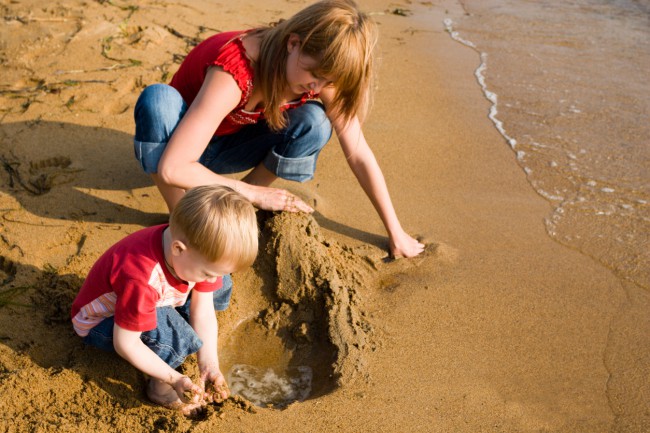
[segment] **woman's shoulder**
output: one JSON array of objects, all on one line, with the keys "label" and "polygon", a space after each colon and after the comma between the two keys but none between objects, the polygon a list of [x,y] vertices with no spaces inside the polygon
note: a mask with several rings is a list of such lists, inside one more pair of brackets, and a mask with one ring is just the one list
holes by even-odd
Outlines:
[{"label": "woman's shoulder", "polygon": [[242,57],[242,52],[244,49],[241,43],[242,36],[246,34],[246,31],[228,31],[213,35],[205,39],[192,49],[183,63],[194,63],[198,62],[204,65],[213,63],[219,61],[226,61],[231,59],[238,59]]},{"label": "woman's shoulder", "polygon": [[[246,49],[242,40],[246,33],[241,31],[237,32],[230,32],[218,34],[211,38],[216,38],[211,42],[215,45],[218,45],[217,50],[218,53],[216,58],[213,63],[220,66],[231,63],[248,65],[251,62],[247,55]],[[210,41],[210,37],[206,42]]]},{"label": "woman's shoulder", "polygon": [[[228,32],[224,38],[224,41],[215,59],[211,62],[211,66],[219,66],[224,71],[232,75],[243,93],[243,101],[247,100],[252,91],[254,70],[252,66],[252,63],[242,39],[246,32],[238,31],[240,32]],[[224,35],[220,33],[218,36]]]}]

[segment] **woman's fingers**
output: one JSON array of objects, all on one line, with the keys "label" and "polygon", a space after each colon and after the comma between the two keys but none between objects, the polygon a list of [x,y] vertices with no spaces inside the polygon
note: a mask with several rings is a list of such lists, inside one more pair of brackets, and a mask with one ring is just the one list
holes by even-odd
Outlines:
[{"label": "woman's fingers", "polygon": [[260,192],[259,198],[256,202],[256,206],[261,209],[273,211],[302,212],[311,213],[315,211],[301,199],[297,196],[286,190],[273,188],[264,188],[264,190]]},{"label": "woman's fingers", "polygon": [[301,211],[304,212],[309,213],[313,212],[313,208],[309,206],[302,200],[298,197],[292,194],[287,191],[285,191],[286,194],[284,200],[284,205],[282,209],[284,211],[293,212],[297,212]]},{"label": "woman's fingers", "polygon": [[402,232],[390,239],[390,249],[391,255],[395,258],[407,258],[414,257],[422,253],[426,246],[421,242],[402,231]]}]

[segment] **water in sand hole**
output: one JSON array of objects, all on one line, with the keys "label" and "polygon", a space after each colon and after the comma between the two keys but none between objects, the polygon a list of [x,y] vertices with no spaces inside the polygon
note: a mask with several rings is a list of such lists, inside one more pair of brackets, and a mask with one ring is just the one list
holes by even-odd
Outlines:
[{"label": "water in sand hole", "polygon": [[311,367],[305,366],[292,367],[278,371],[272,368],[261,368],[250,365],[236,364],[230,370],[228,374],[228,381],[232,393],[243,397],[258,406],[265,407],[269,406],[276,407],[283,407],[293,402],[305,400],[310,395],[313,375]]},{"label": "water in sand hole", "polygon": [[282,408],[292,403],[305,400],[310,394],[312,389],[313,369],[307,365],[295,365],[291,360],[296,357],[294,351],[287,349],[281,338],[255,321],[251,320],[243,323],[234,329],[221,351],[222,365],[227,372],[226,378],[232,394],[241,396],[257,406],[266,407]]}]

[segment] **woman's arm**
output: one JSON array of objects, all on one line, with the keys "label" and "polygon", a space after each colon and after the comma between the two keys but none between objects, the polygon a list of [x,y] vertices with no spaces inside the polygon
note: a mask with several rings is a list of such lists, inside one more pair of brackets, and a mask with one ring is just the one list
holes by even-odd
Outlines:
[{"label": "woman's arm", "polygon": [[238,182],[215,173],[200,164],[198,160],[205,150],[217,127],[223,120],[239,103],[241,96],[241,91],[232,76],[224,71],[219,67],[211,67],[208,71],[204,82],[198,94],[175,130],[161,158],[158,169],[158,174],[161,180],[168,185],[184,189],[188,189],[198,185],[213,184],[223,184],[234,188]]},{"label": "woman's arm", "polygon": [[[217,127],[230,112],[238,105],[241,98],[241,91],[233,77],[219,67],[210,67],[204,82],[198,94],[174,132],[163,154],[158,167],[157,181],[164,196],[166,189],[186,190],[198,185],[219,184],[231,187],[245,196],[258,208],[270,210],[283,210],[291,194],[285,190],[254,185],[226,177],[213,172],[199,163],[199,159],[205,150]],[[171,195],[165,198],[171,210],[182,194]]]},{"label": "woman's arm", "polygon": [[[331,119],[333,125],[347,161],[356,178],[378,213],[389,235],[390,247],[390,253],[395,257],[415,257],[423,251],[424,245],[406,233],[401,226],[393,206],[383,174],[379,165],[363,134],[359,119],[355,116],[346,123],[340,118]],[[333,97],[333,89],[324,89],[321,95],[325,104]]]}]

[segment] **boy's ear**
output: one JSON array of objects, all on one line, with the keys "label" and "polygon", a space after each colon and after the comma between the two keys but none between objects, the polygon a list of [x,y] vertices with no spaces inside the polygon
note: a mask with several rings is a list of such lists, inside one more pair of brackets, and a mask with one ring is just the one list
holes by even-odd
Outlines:
[{"label": "boy's ear", "polygon": [[172,243],[171,248],[172,254],[178,256],[182,254],[186,249],[187,251],[187,247],[182,241],[178,240],[174,240]]},{"label": "boy's ear", "polygon": [[287,44],[287,49],[290,54],[295,49],[299,49],[301,44],[301,40],[298,34],[292,32],[289,36]]}]

